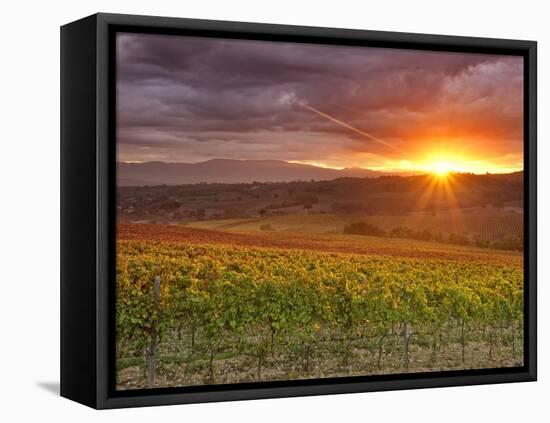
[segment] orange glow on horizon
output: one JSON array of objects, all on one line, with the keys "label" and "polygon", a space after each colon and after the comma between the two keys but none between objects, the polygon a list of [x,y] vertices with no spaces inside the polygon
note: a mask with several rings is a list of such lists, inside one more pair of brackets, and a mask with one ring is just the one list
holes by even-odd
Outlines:
[{"label": "orange glow on horizon", "polygon": [[355,162],[343,164],[308,160],[298,160],[288,161],[291,163],[308,164],[319,167],[341,170],[345,168],[360,168],[383,172],[396,173],[425,174],[431,174],[443,177],[452,173],[493,174],[500,174],[511,173],[523,170],[523,164],[502,164],[492,163],[481,160],[449,159],[448,158],[433,158],[435,159],[420,160],[416,161],[402,160],[394,161],[390,160],[385,163],[379,164],[359,163]]},{"label": "orange glow on horizon", "polygon": [[447,152],[441,152],[439,153],[431,154],[426,159],[422,160],[417,163],[413,163],[411,167],[417,170],[427,172],[435,175],[441,178],[445,177],[451,173],[479,173],[480,169],[487,171],[486,169],[491,168],[491,166],[478,160],[469,160],[463,157]]}]

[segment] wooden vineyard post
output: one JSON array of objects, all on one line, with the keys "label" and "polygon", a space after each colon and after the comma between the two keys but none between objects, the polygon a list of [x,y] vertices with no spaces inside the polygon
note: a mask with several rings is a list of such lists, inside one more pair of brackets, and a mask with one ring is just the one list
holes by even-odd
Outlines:
[{"label": "wooden vineyard post", "polygon": [[404,349],[403,359],[404,363],[403,364],[407,373],[409,370],[409,366],[410,362],[409,357],[409,342],[411,334],[411,333],[408,322],[406,321],[404,322],[403,335],[403,351]]},{"label": "wooden vineyard post", "polygon": [[155,276],[153,280],[153,303],[154,317],[152,322],[151,331],[151,335],[148,358],[148,387],[151,388],[154,386],[156,371],[156,357],[157,337],[158,315],[158,305],[160,294],[160,276]]}]

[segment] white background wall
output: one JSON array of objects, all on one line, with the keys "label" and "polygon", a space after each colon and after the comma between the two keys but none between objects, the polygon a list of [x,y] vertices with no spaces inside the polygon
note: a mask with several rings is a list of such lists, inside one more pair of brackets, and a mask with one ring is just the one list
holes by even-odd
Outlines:
[{"label": "white background wall", "polygon": [[[34,1],[19,0],[2,3],[0,89],[2,108],[0,134],[1,227],[0,320],[0,420],[7,422],[47,420],[88,422],[97,420],[123,422],[213,421],[232,422],[356,421],[489,422],[550,421],[550,388],[547,355],[550,329],[548,291],[550,229],[546,217],[550,211],[549,197],[550,171],[549,136],[550,32],[545,1],[468,0],[330,1],[267,0],[259,1],[223,0],[177,1],[154,0]],[[97,11],[260,22],[524,39],[539,40],[539,217],[539,269],[539,383],[530,383],[239,402],[96,412],[56,396],[59,377],[59,109],[59,26]]]}]

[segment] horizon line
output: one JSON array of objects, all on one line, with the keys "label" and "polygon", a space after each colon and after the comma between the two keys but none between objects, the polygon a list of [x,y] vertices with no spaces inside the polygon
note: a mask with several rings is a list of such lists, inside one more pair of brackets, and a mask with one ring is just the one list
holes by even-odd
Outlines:
[{"label": "horizon line", "polygon": [[[141,161],[133,160],[124,160],[116,161],[117,164],[144,164],[151,163],[174,164],[189,164],[189,165],[206,163],[217,160],[250,162],[263,161],[280,162],[290,164],[297,164],[314,167],[315,168],[340,171],[354,169],[375,172],[382,174],[387,174],[409,176],[428,174],[434,173],[428,170],[409,168],[402,168],[398,169],[394,168],[364,167],[359,166],[341,167],[331,166],[320,163],[313,163],[306,161],[275,159],[246,159],[224,158],[213,158],[194,162],[177,162],[158,160]],[[450,173],[461,174],[472,174],[476,175],[495,174],[510,174],[524,171],[524,167],[509,167],[501,170],[495,169],[485,170],[477,172],[465,170],[450,171]]]}]

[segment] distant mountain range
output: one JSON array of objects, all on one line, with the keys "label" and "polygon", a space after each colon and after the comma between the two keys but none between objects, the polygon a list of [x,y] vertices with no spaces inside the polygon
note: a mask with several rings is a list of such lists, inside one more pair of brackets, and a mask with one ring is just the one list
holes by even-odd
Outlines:
[{"label": "distant mountain range", "polygon": [[118,186],[173,185],[199,183],[250,183],[255,181],[260,182],[285,182],[301,180],[305,181],[314,180],[331,180],[343,177],[375,177],[392,174],[360,168],[331,169],[307,164],[291,163],[280,160],[250,160],[214,159],[197,163],[184,163],[152,162],[134,163],[118,162],[117,167]]}]

